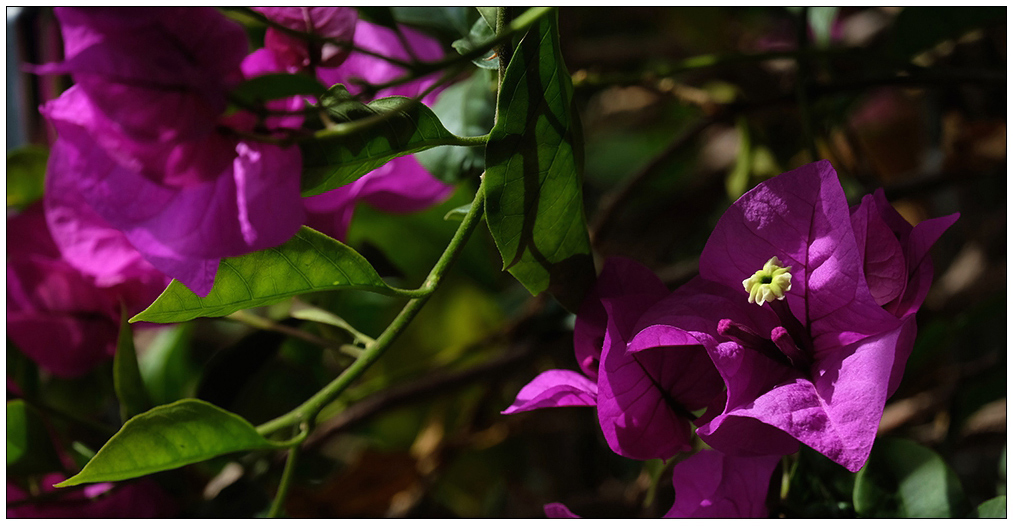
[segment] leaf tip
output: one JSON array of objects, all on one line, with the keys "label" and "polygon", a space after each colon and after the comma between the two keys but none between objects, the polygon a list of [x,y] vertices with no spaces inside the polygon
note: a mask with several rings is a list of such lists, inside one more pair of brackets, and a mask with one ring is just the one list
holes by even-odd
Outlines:
[{"label": "leaf tip", "polygon": [[77,474],[74,476],[69,478],[61,482],[57,483],[52,486],[55,488],[61,488],[73,486],[80,484],[80,482],[74,480],[78,478]]}]

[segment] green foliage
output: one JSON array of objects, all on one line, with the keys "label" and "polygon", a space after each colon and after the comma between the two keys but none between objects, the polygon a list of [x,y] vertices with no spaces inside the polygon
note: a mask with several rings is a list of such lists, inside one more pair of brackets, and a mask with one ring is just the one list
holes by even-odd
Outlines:
[{"label": "green foliage", "polygon": [[276,447],[261,436],[251,424],[237,415],[197,399],[186,399],[164,406],[160,406],[132,418],[108,441],[78,474],[56,485],[62,487],[94,482],[118,481],[176,468],[233,452]]},{"label": "green foliage", "polygon": [[456,137],[447,130],[433,112],[425,105],[405,97],[387,97],[365,104],[354,99],[342,84],[331,88],[320,100],[320,104],[337,125],[329,137],[302,143],[303,163],[302,192],[304,196],[316,195],[350,183],[396,157],[421,151],[439,145],[458,143]]},{"label": "green foliage", "polygon": [[579,125],[572,103],[573,87],[560,53],[556,15],[550,15],[539,20],[524,37],[507,66],[498,100],[498,121],[491,133],[486,152],[487,222],[503,259],[504,265],[533,295],[548,290],[568,309],[575,310],[594,275],[581,191],[583,156]]},{"label": "green foliage", "polygon": [[[463,55],[491,42],[496,37],[494,27],[490,27],[489,23],[483,18],[479,18],[474,23],[468,35],[453,42],[453,48]],[[499,67],[499,60],[494,50],[491,49],[482,57],[471,61],[480,68],[497,70]]]},{"label": "green foliage", "polygon": [[786,504],[793,516],[810,517],[851,518],[855,516],[852,502],[856,475],[811,448],[803,445],[791,470]]},{"label": "green foliage", "polygon": [[854,488],[854,507],[860,517],[900,517],[919,518],[942,517],[963,517],[971,510],[956,475],[940,456],[931,450],[910,440],[886,437],[877,440],[867,463],[857,475]]},{"label": "green foliage", "polygon": [[7,152],[7,206],[22,209],[40,199],[43,195],[45,175],[49,152],[46,148],[35,146],[27,146]]},{"label": "green foliage", "polygon": [[180,324],[171,326],[159,331],[139,359],[140,371],[145,385],[154,405],[164,405],[191,396],[199,374],[199,369],[190,356],[191,336],[195,327],[191,324]]},{"label": "green foliage", "polygon": [[146,309],[129,320],[162,323],[182,322],[196,318],[225,316],[239,310],[271,304],[299,294],[328,290],[359,289],[385,294],[396,294],[404,292],[388,286],[365,259],[349,247],[325,235],[304,226],[293,238],[281,246],[237,257],[222,259],[211,291],[204,299],[198,296],[176,280]]},{"label": "green foliage", "polygon": [[122,313],[116,351],[113,362],[113,375],[114,389],[120,404],[120,412],[122,420],[125,421],[134,416],[151,408],[151,403],[140,373],[133,337],[133,332],[127,319],[125,307]]},{"label": "green foliage", "polygon": [[261,104],[267,101],[301,95],[309,95],[318,96],[326,92],[327,88],[314,78],[301,74],[280,74],[269,74],[257,76],[242,83],[232,93],[233,97],[246,104]]},{"label": "green foliage", "polygon": [[58,470],[62,467],[58,456],[52,445],[52,442],[38,412],[22,400],[8,401],[6,408],[7,420],[7,438],[6,461],[8,476],[40,474]]},{"label": "green foliage", "polygon": [[1007,518],[1007,500],[1005,495],[1001,495],[987,501],[979,505],[974,516],[980,518]]},{"label": "green foliage", "polygon": [[[456,134],[464,136],[477,136],[487,134],[494,124],[495,104],[495,96],[490,79],[490,72],[476,71],[469,79],[453,84],[444,90],[432,108],[446,128]],[[485,169],[485,151],[480,147],[440,146],[417,153],[415,157],[430,173],[444,182],[455,183],[463,179],[477,177]]]}]

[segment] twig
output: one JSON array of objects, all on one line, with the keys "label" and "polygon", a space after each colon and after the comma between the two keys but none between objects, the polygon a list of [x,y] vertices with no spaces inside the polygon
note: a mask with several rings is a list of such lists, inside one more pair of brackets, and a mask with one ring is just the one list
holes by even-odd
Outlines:
[{"label": "twig", "polygon": [[723,118],[723,113],[702,119],[676,137],[665,149],[658,154],[645,166],[641,170],[627,178],[620,187],[611,192],[604,195],[599,202],[598,212],[589,228],[591,240],[595,243],[602,238],[612,223],[617,212],[633,194],[641,186],[652,178],[690,142],[711,125]]}]

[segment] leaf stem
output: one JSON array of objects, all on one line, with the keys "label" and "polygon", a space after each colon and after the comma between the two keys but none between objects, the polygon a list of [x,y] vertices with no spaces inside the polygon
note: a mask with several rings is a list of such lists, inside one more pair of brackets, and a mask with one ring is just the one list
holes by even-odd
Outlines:
[{"label": "leaf stem", "polygon": [[[226,318],[249,326],[258,329],[271,331],[280,333],[300,339],[314,345],[324,348],[334,349],[344,352],[342,343],[317,336],[311,333],[292,327],[278,323],[270,319],[252,313],[248,311],[240,310],[226,316]],[[354,337],[358,337],[357,331],[355,333],[349,332]]]},{"label": "leaf stem", "polygon": [[414,292],[420,295],[411,299],[383,332],[364,351],[353,363],[326,386],[298,407],[283,415],[257,427],[258,432],[265,436],[278,430],[302,423],[312,428],[315,418],[324,407],[336,398],[356,380],[369,367],[379,359],[395,340],[407,327],[442,281],[444,275],[463,248],[466,242],[480,221],[484,207],[484,183],[479,185],[473,204],[441,256],[432,269],[421,287]]},{"label": "leaf stem", "polygon": [[269,518],[277,518],[281,512],[284,504],[285,499],[290,488],[299,454],[300,449],[299,443],[289,448],[288,455],[276,495],[267,516]]}]

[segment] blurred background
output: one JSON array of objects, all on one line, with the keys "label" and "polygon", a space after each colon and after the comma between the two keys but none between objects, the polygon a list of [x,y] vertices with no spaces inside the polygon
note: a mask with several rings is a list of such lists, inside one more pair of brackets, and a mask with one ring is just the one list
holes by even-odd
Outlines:
[{"label": "blurred background", "polygon": [[[959,211],[962,217],[934,247],[935,283],[918,316],[919,336],[901,387],[886,406],[879,434],[911,439],[936,451],[951,466],[972,506],[1005,492],[1006,374],[1006,8],[646,8],[560,8],[562,53],[572,74],[586,142],[584,199],[596,260],[620,254],[652,267],[673,290],[696,274],[698,256],[717,219],[733,200],[760,181],[814,160],[831,160],[852,204],[879,187],[910,223]],[[567,408],[500,416],[522,385],[547,368],[576,369],[572,340],[573,317],[548,297],[533,298],[504,271],[488,231],[478,230],[445,284],[389,352],[352,388],[324,412],[331,417],[307,441],[286,512],[294,517],[539,517],[545,503],[562,502],[587,517],[660,517],[672,503],[671,472],[659,462],[636,462],[609,451],[592,408]],[[318,390],[345,365],[343,357],[273,331],[259,331],[230,319],[204,319],[177,326],[136,330],[142,374],[156,404],[196,395],[260,423],[292,408]],[[26,75],[19,65],[59,60],[62,46],[51,10],[7,7],[8,214],[38,194],[39,177],[12,177],[13,171],[40,173],[52,135],[35,108],[67,86],[66,79]],[[391,216],[360,205],[348,241],[393,283],[419,284],[457,226],[443,216],[473,196],[472,177],[448,203],[419,215]],[[282,468],[281,459],[263,453],[226,457],[155,476],[188,516],[224,517],[256,515],[267,508]],[[73,381],[47,377],[8,344],[7,377],[35,387],[40,401],[58,413],[117,426],[110,366]],[[327,332],[297,316],[302,303],[328,308],[371,336],[379,333],[400,308],[402,301],[362,292],[312,295],[256,312],[282,324]],[[468,8],[395,8],[397,18],[452,41],[467,33],[474,16]],[[800,461],[843,485],[824,488],[826,506],[808,512],[849,517],[846,471],[805,451]],[[73,452],[94,451],[108,437],[55,416],[53,425]],[[488,120],[492,91],[470,90],[474,123]],[[488,85],[492,74],[477,69],[476,82]],[[772,511],[789,517],[799,509],[787,506]]]}]

